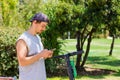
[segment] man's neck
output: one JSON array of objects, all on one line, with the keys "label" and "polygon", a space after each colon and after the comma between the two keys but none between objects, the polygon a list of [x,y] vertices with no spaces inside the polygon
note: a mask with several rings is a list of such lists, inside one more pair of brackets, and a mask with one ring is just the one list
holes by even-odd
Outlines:
[{"label": "man's neck", "polygon": [[35,29],[32,27],[31,26],[28,30],[28,34],[29,33],[34,36],[36,35]]}]

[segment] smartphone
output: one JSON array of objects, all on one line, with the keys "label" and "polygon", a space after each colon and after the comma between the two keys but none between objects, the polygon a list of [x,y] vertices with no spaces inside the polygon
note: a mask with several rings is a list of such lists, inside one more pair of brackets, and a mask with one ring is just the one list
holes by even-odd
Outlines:
[{"label": "smartphone", "polygon": [[50,50],[54,51],[57,50],[55,49],[57,48],[54,48]]}]

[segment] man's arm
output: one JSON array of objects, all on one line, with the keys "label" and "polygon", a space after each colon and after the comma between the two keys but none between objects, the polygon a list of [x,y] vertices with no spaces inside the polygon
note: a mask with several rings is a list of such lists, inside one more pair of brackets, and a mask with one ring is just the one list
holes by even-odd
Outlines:
[{"label": "man's arm", "polygon": [[17,57],[18,59],[19,65],[24,66],[26,66],[32,64],[40,59],[41,58],[45,58],[43,59],[49,58],[49,55],[53,54],[53,51],[47,50],[46,49],[35,55],[29,56],[27,56],[28,52],[27,46],[24,40],[21,39],[19,40],[18,41],[16,44]]}]

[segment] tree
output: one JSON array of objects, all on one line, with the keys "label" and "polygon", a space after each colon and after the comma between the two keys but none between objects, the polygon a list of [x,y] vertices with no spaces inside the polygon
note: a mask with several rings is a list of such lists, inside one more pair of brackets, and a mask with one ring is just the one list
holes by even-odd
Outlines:
[{"label": "tree", "polygon": [[[120,2],[116,1],[118,0],[111,1],[113,0],[107,0],[106,3],[107,7],[106,8],[106,12],[105,19],[106,17],[105,22],[106,27],[109,31],[109,34],[112,38],[112,42],[110,47],[109,56],[113,55],[112,54],[113,49],[114,47],[115,37],[117,33],[118,27],[119,29],[119,25],[118,20],[119,22],[118,15],[119,17],[117,10],[118,12],[120,7],[119,6]],[[114,4],[113,5],[113,3],[114,3]]]},{"label": "tree", "polygon": [[[81,23],[80,26],[83,26],[83,31],[79,32],[78,35],[81,35],[77,38],[79,39],[80,36],[80,40],[81,38],[80,42],[78,42],[77,47],[78,51],[79,50],[83,49],[83,47],[85,39],[88,39],[87,47],[85,53],[85,57],[84,55],[83,60],[81,64],[80,63],[81,57],[82,59],[82,54],[77,56],[77,61],[76,66],[79,70],[80,66],[83,70],[83,67],[87,59],[89,52],[90,48],[90,44],[92,40],[92,34],[99,30],[102,30],[103,28],[103,26],[100,25],[104,25],[105,30],[106,29],[110,31],[109,32],[113,35],[113,40],[111,46],[110,55],[111,53],[113,48],[114,42],[114,35],[116,35],[116,31],[119,27],[118,22],[119,21],[117,17],[117,13],[118,14],[116,9],[120,8],[117,5],[116,7],[118,8],[115,8],[115,6],[118,1],[114,2],[115,5],[112,8],[112,3],[114,3],[110,0],[105,0],[107,1],[103,0],[100,1],[96,0],[90,0],[88,1],[86,0],[85,5],[86,9],[84,13],[81,21],[79,22]],[[103,23],[106,22],[106,20],[109,25],[107,29],[106,27],[105,25],[107,25]],[[85,33],[88,36],[84,37]],[[91,24],[91,29],[89,28],[90,26]],[[88,31],[88,33],[84,32],[87,31]],[[81,29],[79,26],[79,30]],[[78,39],[77,42],[78,41],[79,41]]]},{"label": "tree", "polygon": [[[84,43],[87,39],[88,44],[87,42],[87,47],[85,51],[85,55],[84,55],[82,63],[81,61],[82,59],[82,54],[81,54],[77,56],[77,60],[76,65],[77,69],[81,69],[82,68],[83,70],[83,67],[87,59],[89,52],[90,48],[90,44],[92,40],[92,36],[94,32],[96,32],[99,28],[100,30],[100,27],[103,17],[98,17],[103,15],[102,12],[102,8],[104,7],[100,7],[105,5],[101,3],[103,3],[104,2],[100,1],[86,1],[85,4],[85,10],[82,16],[82,19],[81,19],[79,27],[78,26],[79,34],[77,35],[80,35],[80,40],[76,40],[81,42],[76,42],[78,43],[77,46],[77,50],[83,50]],[[79,63],[81,62],[81,64]]]}]

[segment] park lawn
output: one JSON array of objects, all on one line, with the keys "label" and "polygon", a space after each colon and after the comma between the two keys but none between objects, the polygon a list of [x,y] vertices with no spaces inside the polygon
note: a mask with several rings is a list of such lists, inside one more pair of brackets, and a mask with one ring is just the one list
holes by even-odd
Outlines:
[{"label": "park lawn", "polygon": [[[93,39],[91,45],[91,47],[88,57],[85,67],[89,67],[93,68],[104,69],[116,71],[116,72],[112,74],[100,75],[95,76],[93,75],[89,76],[88,74],[88,76],[84,76],[78,75],[76,79],[74,80],[120,80],[120,57],[119,52],[120,54],[120,39],[116,39],[115,42],[113,53],[113,55],[111,56],[109,56],[108,57],[110,48],[111,42],[113,40],[109,39]],[[64,46],[61,48],[65,50],[64,53],[76,51],[76,40],[74,39],[68,39],[70,40],[66,40],[64,41],[66,46]],[[69,80],[69,78],[67,76],[57,77],[58,76],[51,78],[46,79],[49,80]],[[84,48],[86,48],[86,43],[87,45],[86,41],[85,44]],[[74,59],[76,58],[75,56]]]}]

